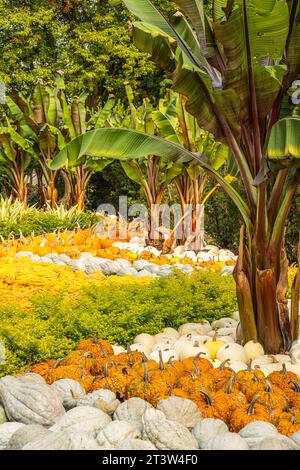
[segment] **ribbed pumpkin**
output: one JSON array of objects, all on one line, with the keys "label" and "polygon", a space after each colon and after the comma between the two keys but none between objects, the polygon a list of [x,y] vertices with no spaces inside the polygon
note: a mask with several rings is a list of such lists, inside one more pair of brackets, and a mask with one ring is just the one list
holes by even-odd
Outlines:
[{"label": "ribbed pumpkin", "polygon": [[300,411],[295,409],[290,410],[292,411],[286,413],[282,413],[281,417],[279,419],[277,424],[277,428],[279,432],[280,433],[287,436],[290,436],[295,433],[295,432],[300,431]]},{"label": "ribbed pumpkin", "polygon": [[86,352],[91,352],[98,356],[102,357],[106,355],[113,355],[113,349],[111,345],[106,341],[101,339],[99,339],[97,334],[95,334],[95,336],[91,339],[86,340],[82,340],[75,349],[78,350],[82,350]]},{"label": "ribbed pumpkin", "polygon": [[250,404],[242,405],[233,411],[230,418],[229,423],[230,428],[232,432],[238,432],[248,424],[254,421],[270,421],[270,415],[266,407],[258,403],[257,402],[260,396],[258,393],[253,399]]},{"label": "ribbed pumpkin", "polygon": [[128,391],[129,387],[133,380],[137,379],[137,375],[134,370],[133,370],[128,367],[118,366],[114,366],[108,367],[107,365],[105,368],[104,377],[101,376],[95,377],[91,386],[90,391],[95,391],[102,388],[110,390],[116,394],[118,398],[123,399],[128,399]]},{"label": "ribbed pumpkin", "polygon": [[203,418],[215,418],[220,419],[226,422],[229,418],[231,413],[228,404],[227,400],[224,400],[224,396],[217,393],[209,393],[201,389],[197,389],[194,393],[191,394],[191,398],[197,405],[202,414]]},{"label": "ribbed pumpkin", "polygon": [[273,384],[277,384],[280,388],[284,388],[288,387],[289,381],[296,381],[298,380],[298,376],[294,373],[290,371],[287,371],[285,362],[283,363],[281,371],[275,371],[268,375],[268,380]]},{"label": "ribbed pumpkin", "polygon": [[148,367],[147,363],[144,363],[144,378],[138,378],[131,383],[128,389],[128,398],[133,397],[139,397],[149,402],[154,406],[162,399],[168,396],[170,389],[167,385],[163,380],[157,379],[151,380],[149,373]]}]

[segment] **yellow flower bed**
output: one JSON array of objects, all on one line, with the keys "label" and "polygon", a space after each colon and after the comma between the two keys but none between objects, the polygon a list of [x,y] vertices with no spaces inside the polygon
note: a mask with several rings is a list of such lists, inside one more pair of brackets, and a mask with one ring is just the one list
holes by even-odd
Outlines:
[{"label": "yellow flower bed", "polygon": [[31,298],[36,295],[47,291],[53,294],[58,294],[62,293],[68,298],[77,299],[82,287],[93,284],[97,287],[106,283],[118,285],[124,285],[130,283],[146,284],[150,282],[151,278],[143,278],[137,279],[131,276],[120,277],[116,276],[105,277],[101,272],[95,272],[90,275],[86,275],[83,271],[73,271],[70,267],[45,263],[40,263],[32,261],[28,258],[15,258],[7,256],[0,258],[0,304],[15,303],[25,309],[31,309]]}]

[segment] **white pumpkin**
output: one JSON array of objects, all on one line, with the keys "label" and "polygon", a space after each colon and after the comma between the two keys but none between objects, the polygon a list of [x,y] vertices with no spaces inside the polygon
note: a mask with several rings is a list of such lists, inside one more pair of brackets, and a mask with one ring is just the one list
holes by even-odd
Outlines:
[{"label": "white pumpkin", "polygon": [[189,333],[201,335],[205,335],[207,332],[211,330],[211,327],[208,321],[203,320],[201,323],[188,323],[184,324],[179,327],[178,331],[181,336]]},{"label": "white pumpkin", "polygon": [[114,355],[116,355],[126,352],[125,348],[121,346],[117,345],[113,345],[112,347],[113,349]]},{"label": "white pumpkin", "polygon": [[294,441],[296,444],[297,445],[300,447],[300,431],[298,431],[296,432],[290,436],[290,439]]},{"label": "white pumpkin", "polygon": [[218,319],[211,323],[211,326],[213,330],[219,329],[231,327],[235,327],[237,326],[237,322],[235,319],[228,317],[223,317],[225,318]]},{"label": "white pumpkin", "polygon": [[7,416],[6,416],[4,408],[0,405],[0,425],[8,421]]},{"label": "white pumpkin", "polygon": [[46,435],[38,439],[36,439],[30,442],[23,447],[22,450],[72,450],[72,442],[70,437],[67,432],[63,431],[57,432],[50,432]]},{"label": "white pumpkin", "polygon": [[227,432],[217,435],[208,441],[206,445],[205,450],[249,450],[248,444],[247,444],[246,440],[242,438],[239,434],[230,432]]},{"label": "white pumpkin", "polygon": [[119,421],[113,421],[103,428],[97,435],[96,439],[99,445],[102,447],[109,445],[111,446],[115,446],[121,442],[128,439],[137,439],[141,438],[141,433],[139,429],[129,422],[123,421],[117,420]]},{"label": "white pumpkin", "polygon": [[277,435],[268,436],[264,437],[259,441],[257,442],[256,446],[251,448],[251,450],[300,450],[300,448],[298,444],[292,439],[284,435],[282,435],[278,433]]},{"label": "white pumpkin", "polygon": [[238,372],[242,370],[247,370],[248,368],[247,364],[243,362],[239,361],[232,360],[228,360],[230,361],[225,365],[230,368],[235,372]]},{"label": "white pumpkin", "polygon": [[147,441],[139,439],[128,439],[119,443],[117,447],[117,450],[156,450],[156,447],[149,441]]},{"label": "white pumpkin", "polygon": [[237,361],[245,363],[247,362],[247,357],[244,349],[243,346],[239,345],[235,343],[231,343],[221,347],[218,351],[217,355],[217,359],[218,359],[222,362],[226,360],[227,359],[229,359],[233,361]]},{"label": "white pumpkin", "polygon": [[178,355],[176,351],[172,349],[168,349],[170,350],[159,350],[154,351],[150,354],[149,359],[156,360],[154,361],[159,362],[160,360],[160,351],[161,351],[162,357],[163,362],[165,363],[169,361],[171,359],[176,360],[178,359]]},{"label": "white pumpkin", "polygon": [[214,368],[218,368],[221,364],[221,361],[217,360],[219,359],[215,359],[211,360],[210,358],[210,361],[212,364]]},{"label": "white pumpkin", "polygon": [[116,398],[116,394],[109,390],[103,389],[99,389],[91,393],[85,395],[85,396],[78,400],[77,406],[89,406],[97,408],[107,414],[112,415],[120,404],[120,401]]},{"label": "white pumpkin", "polygon": [[135,428],[142,430],[143,425],[142,422],[142,417],[146,410],[153,408],[151,404],[140,398],[136,397],[132,397],[119,405],[114,414],[113,419],[115,420],[119,420],[128,422],[134,425]]},{"label": "white pumpkin", "polygon": [[143,426],[143,439],[150,440],[158,450],[198,450],[198,445],[197,441],[185,426],[177,422],[169,420],[165,417],[164,413],[158,410],[152,409],[148,409],[144,414],[142,418]]},{"label": "white pumpkin", "polygon": [[189,357],[193,357],[199,355],[200,353],[201,357],[203,357],[208,359],[210,358],[210,354],[208,349],[202,344],[197,341],[195,341],[191,344],[187,344],[183,346],[180,350],[179,355],[179,359],[182,360]]},{"label": "white pumpkin", "polygon": [[174,343],[166,342],[155,343],[154,345],[151,352],[156,351],[162,350],[166,350],[175,349],[173,346]]},{"label": "white pumpkin", "polygon": [[66,414],[59,396],[55,389],[50,386],[43,383],[38,383],[27,380],[22,380],[9,376],[5,376],[0,381],[0,396],[7,416],[10,421],[17,421],[26,424],[40,424],[46,426],[50,426],[61,416]]},{"label": "white pumpkin", "polygon": [[146,333],[142,333],[142,334],[137,335],[134,340],[134,343],[139,343],[143,344],[147,347],[152,348],[155,342],[155,338],[151,335]]},{"label": "white pumpkin", "polygon": [[8,450],[20,450],[27,444],[43,437],[49,434],[51,432],[43,426],[36,424],[32,425],[25,425],[17,429],[13,434],[10,439],[6,448]]},{"label": "white pumpkin", "polygon": [[132,343],[134,344],[130,345],[130,350],[133,351],[137,351],[143,353],[148,357],[148,356],[151,352],[151,349],[145,345],[141,343]]},{"label": "white pumpkin", "polygon": [[225,342],[226,343],[234,343],[235,341],[230,335],[224,336],[219,336],[218,334],[218,340],[221,341]]},{"label": "white pumpkin", "polygon": [[234,327],[224,327],[226,328],[221,328],[217,330],[219,336],[231,336],[235,341],[236,337],[236,328]]},{"label": "white pumpkin", "polygon": [[258,341],[252,340],[250,341],[249,341],[244,345],[244,349],[247,357],[247,360],[250,361],[264,355],[264,351],[263,347]]},{"label": "white pumpkin", "polygon": [[274,437],[278,436],[278,432],[275,426],[269,422],[259,421],[253,421],[247,425],[239,431],[239,435],[244,438],[247,442],[250,448],[255,448],[263,438],[268,437]]},{"label": "white pumpkin", "polygon": [[175,329],[170,327],[165,327],[163,330],[163,334],[167,334],[165,335],[172,337],[176,340],[180,337],[180,336],[179,332]]},{"label": "white pumpkin", "polygon": [[238,322],[239,322],[240,318],[239,311],[237,311],[232,314],[232,318]]},{"label": "white pumpkin", "polygon": [[274,355],[274,357],[278,362],[282,364],[284,363],[288,364],[286,363],[290,363],[292,362],[291,357],[287,354],[278,354]]},{"label": "white pumpkin", "polygon": [[76,406],[80,398],[85,396],[85,391],[80,383],[72,379],[61,379],[54,382],[54,383],[50,386],[56,390],[61,398],[63,406],[68,410]]},{"label": "white pumpkin", "polygon": [[0,425],[0,450],[2,450],[6,449],[7,445],[8,445],[9,441],[15,432],[22,427],[24,427],[24,424],[19,422],[7,422]]},{"label": "white pumpkin", "polygon": [[198,421],[202,418],[202,416],[196,404],[192,401],[188,399],[183,398],[174,396],[166,399],[160,400],[157,406],[157,410],[162,411],[165,415],[167,419],[177,422],[183,425],[188,428],[193,428]]},{"label": "white pumpkin", "polygon": [[46,382],[44,378],[40,375],[36,373],[32,373],[28,372],[19,376],[18,377],[19,380],[23,380],[36,383],[46,384]]},{"label": "white pumpkin", "polygon": [[78,432],[69,432],[68,434],[71,440],[71,445],[72,450],[102,450],[95,438],[90,434],[85,432],[81,432],[77,431]]},{"label": "white pumpkin", "polygon": [[84,432],[92,434],[95,437],[98,432],[111,422],[110,416],[99,409],[94,407],[86,406],[79,406],[74,408],[69,411],[54,424],[50,429],[51,431],[56,432],[64,431],[71,432]]},{"label": "white pumpkin", "polygon": [[177,339],[176,337],[175,339],[173,335],[169,335],[164,333],[159,333],[154,336],[155,341],[156,345],[158,343],[163,343],[174,344],[174,343]]},{"label": "white pumpkin", "polygon": [[291,358],[292,362],[300,363],[300,349],[293,349],[295,350],[291,350]]},{"label": "white pumpkin", "polygon": [[209,441],[216,436],[228,432],[228,428],[225,422],[219,419],[210,418],[206,418],[197,422],[194,427],[192,433],[196,439],[199,445],[199,449],[204,449]]}]

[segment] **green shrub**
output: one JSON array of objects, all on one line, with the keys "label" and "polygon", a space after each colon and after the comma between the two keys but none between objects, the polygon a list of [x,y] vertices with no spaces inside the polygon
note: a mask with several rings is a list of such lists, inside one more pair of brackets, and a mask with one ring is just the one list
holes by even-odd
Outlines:
[{"label": "green shrub", "polygon": [[29,236],[34,231],[35,235],[39,235],[44,231],[49,233],[55,230],[71,230],[79,224],[83,229],[98,222],[98,216],[93,212],[90,211],[82,213],[77,213],[76,216],[61,218],[58,214],[34,210],[29,211],[24,211],[17,221],[5,220],[0,222],[0,235],[6,239],[11,233],[19,237],[20,229],[24,236]]},{"label": "green shrub", "polygon": [[63,295],[56,297],[46,294],[34,298],[32,311],[24,312],[15,305],[0,306],[0,341],[4,341],[6,346],[6,364],[0,365],[0,375],[11,374],[30,363],[34,363],[52,358],[57,359],[62,357],[76,345],[81,339],[90,337],[97,331],[100,337],[106,339],[112,343],[125,345],[132,342],[135,336],[142,332],[157,333],[167,326],[178,328],[181,324],[189,321],[196,322],[204,318],[210,321],[230,314],[236,310],[236,305],[234,283],[231,277],[223,277],[214,273],[196,272],[189,277],[179,273],[165,278],[160,278],[146,285],[137,284],[119,285],[107,283],[100,288],[89,287],[80,292],[80,301],[66,301]]}]

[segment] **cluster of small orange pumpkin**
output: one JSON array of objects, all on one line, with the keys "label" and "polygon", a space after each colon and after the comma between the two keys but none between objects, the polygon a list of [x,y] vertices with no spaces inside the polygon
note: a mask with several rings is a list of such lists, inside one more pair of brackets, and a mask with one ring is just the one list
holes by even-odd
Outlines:
[{"label": "cluster of small orange pumpkin", "polygon": [[123,258],[131,262],[140,259],[147,260],[158,265],[171,264],[179,262],[183,264],[194,264],[215,271],[219,271],[224,265],[234,265],[234,261],[220,262],[193,263],[189,257],[181,258],[175,256],[169,257],[163,254],[160,256],[156,256],[149,251],[145,250],[140,253],[136,253],[128,249],[124,249],[113,246],[116,241],[128,242],[129,238],[118,238],[119,232],[114,233],[115,237],[110,234],[109,230],[99,235],[95,227],[86,229],[76,228],[72,231],[48,233],[44,233],[38,236],[34,236],[34,232],[30,237],[25,237],[21,234],[17,240],[13,235],[7,240],[2,239],[2,243],[0,243],[0,257],[14,256],[21,251],[28,251],[39,256],[46,256],[51,253],[61,254],[65,254],[73,259],[78,258],[82,252],[89,252],[95,256],[112,260]]},{"label": "cluster of small orange pumpkin", "polygon": [[267,377],[258,369],[235,372],[226,366],[226,361],[217,368],[213,367],[212,363],[199,355],[182,360],[176,360],[165,363],[147,359],[143,353],[129,350],[114,356],[112,345],[96,336],[92,339],[81,341],[75,350],[59,361],[52,360],[32,366],[29,371],[40,374],[50,384],[62,378],[70,378],[78,381],[88,393],[100,389],[108,389],[116,393],[119,399],[124,400],[133,397],[143,398],[155,406],[162,399],[172,396],[177,396],[190,399],[196,403],[204,418],[212,417],[221,419],[228,424],[231,431],[237,432],[251,422],[259,420],[273,423],[281,434],[290,435],[300,430],[300,386],[299,377],[294,373],[286,370],[284,365],[282,371],[274,371]]}]

